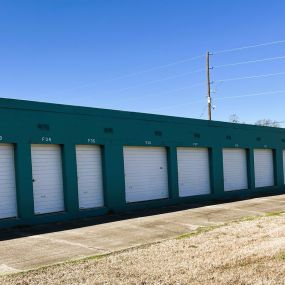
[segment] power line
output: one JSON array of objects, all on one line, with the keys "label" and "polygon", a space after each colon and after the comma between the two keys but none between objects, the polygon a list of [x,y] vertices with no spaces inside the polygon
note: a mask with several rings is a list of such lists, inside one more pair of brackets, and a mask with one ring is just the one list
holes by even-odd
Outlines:
[{"label": "power line", "polygon": [[255,60],[244,61],[227,64],[219,65],[213,67],[214,69],[219,68],[235,66],[240,65],[254,63],[270,61],[272,61],[280,59],[285,59],[285,55],[281,56],[268,58],[264,58]]},{"label": "power line", "polygon": [[[162,69],[181,64],[193,61],[204,57],[204,55],[199,55],[192,57],[186,58],[166,64],[152,67],[148,69],[141,70],[131,73],[124,74],[119,76],[107,79],[100,81],[100,83],[106,83],[114,81],[139,75],[153,71]],[[87,87],[93,86],[98,84],[98,82],[91,82],[93,83],[88,83],[79,85],[72,88],[66,89],[61,91],[57,91],[56,93],[67,92],[75,91],[76,90]]]},{"label": "power line", "polygon": [[[124,74],[119,76],[104,80],[100,81],[100,83],[105,83],[114,81],[139,75],[153,71],[162,69],[181,64],[204,58],[204,55],[199,55],[197,56],[191,57],[172,62],[162,65],[155,66],[148,69],[141,70],[131,73]],[[214,54],[218,54],[223,53],[245,49],[271,45],[285,43],[285,40],[280,40],[278,41],[270,42],[254,45],[240,47],[231,49],[214,51]],[[88,83],[76,86],[75,87],[56,92],[56,93],[63,92],[68,92],[95,85],[99,84],[97,83],[99,82],[91,82],[93,83]],[[248,63],[254,62],[258,62],[261,60],[256,60],[258,61],[252,61],[241,63],[237,63],[226,65],[216,66],[216,68],[231,66]],[[283,58],[284,57],[279,57],[279,59]]]},{"label": "power line", "polygon": [[[141,70],[131,73],[124,74],[110,79],[104,80],[104,82],[107,82],[121,79],[134,76],[153,71],[166,68],[180,64],[203,58],[204,58],[204,55],[199,55],[197,56],[191,57],[172,62],[162,65],[152,67],[148,69]],[[241,47],[225,50],[219,50],[214,52],[214,54],[218,54],[233,51],[258,47],[271,45],[285,43],[285,40],[281,40],[277,41],[270,42],[254,45]]]},{"label": "power line", "polygon": [[[102,82],[108,82],[117,80],[130,77],[153,71],[166,68],[180,64],[203,58],[205,56],[203,55],[197,55],[199,56],[189,57],[191,58],[186,58],[166,64],[152,67],[148,69],[141,70],[131,73],[124,74],[117,77],[114,77],[110,79],[105,80]],[[225,50],[219,50],[211,54],[217,54],[246,49],[259,47],[277,44],[285,43],[285,40],[280,40],[278,41],[270,42],[254,45],[241,47]]]},{"label": "power line", "polygon": [[[285,55],[281,56],[252,60],[236,62],[228,64],[218,65],[211,68],[219,68],[235,66],[246,64],[264,62],[278,60],[285,59]],[[220,54],[224,53],[237,51],[242,50],[255,48],[259,47],[272,45],[285,43],[285,40],[278,40],[280,41],[269,42],[253,45],[240,47],[231,49],[223,50],[216,51],[210,54]],[[241,77],[228,78],[220,80],[214,81],[220,83],[231,81],[250,79],[261,78],[276,76],[285,74],[285,72],[280,72],[276,73],[264,74]],[[275,91],[255,93],[241,95],[235,96],[221,97],[215,98],[218,100],[232,99],[249,97],[256,96],[260,96],[277,94],[284,93],[284,90],[280,91]],[[209,62],[209,57],[210,53],[207,53],[207,58],[208,90],[210,90],[210,84],[209,73],[210,69]],[[170,107],[176,107],[192,104],[196,102],[201,102],[199,101],[193,101],[188,104],[182,104]],[[204,115],[204,111],[203,111],[199,118],[200,118]],[[212,117],[210,115],[209,119]],[[208,104],[209,106],[209,99]]]},{"label": "power line", "polygon": [[[215,100],[225,100],[242,98],[251,97],[268,95],[281,94],[285,94],[285,90],[278,90],[274,91],[270,91],[264,92],[252,93],[235,96],[216,97]],[[198,103],[204,102],[204,100],[200,99],[202,100],[197,100],[182,104],[167,106],[156,108],[157,109],[166,109],[180,107],[191,105]]]},{"label": "power line", "polygon": [[[172,76],[167,77],[160,79],[149,81],[139,85],[136,85],[120,89],[115,92],[119,92],[134,88],[141,87],[158,82],[161,82],[173,79],[187,75],[193,74],[204,71],[203,69],[198,69],[193,71],[179,74]],[[173,89],[163,93],[157,94],[149,94],[138,97],[134,97],[127,99],[129,100],[133,100],[154,96],[166,94],[173,93],[183,90],[190,89],[194,87],[201,86],[205,84],[202,82],[200,83],[194,84],[189,86]],[[241,80],[246,79],[267,77],[280,75],[285,74],[285,72],[281,72],[277,73],[267,74],[258,75],[243,77],[230,78],[219,80],[213,81],[216,83],[221,83],[229,81]],[[280,58],[285,58],[285,56],[281,56],[283,57],[277,57]]]},{"label": "power line", "polygon": [[[204,54],[192,57],[186,58],[176,61],[161,65],[151,67],[147,69],[141,70],[131,73],[124,74],[119,76],[104,80],[80,85],[73,88],[68,89],[61,91],[55,93],[62,92],[68,92],[91,86],[100,83],[105,83],[110,82],[143,74],[149,72],[166,68],[185,63],[204,58]],[[240,47],[231,49],[214,51],[214,54],[219,54],[253,48],[272,45],[285,43],[285,40],[278,40],[280,41],[275,41],[253,45],[245,46]],[[146,82],[140,85],[132,86],[120,89],[115,92],[117,92],[143,86],[176,78],[198,72],[202,71],[202,69],[193,72],[185,73],[180,74]],[[233,63],[215,66],[215,68],[220,68],[233,66],[245,64],[262,62],[276,60],[284,59],[285,56],[280,56],[278,57],[266,58],[254,60]],[[184,87],[166,92],[166,94],[190,88],[198,85],[194,85],[189,87]],[[218,82],[222,82],[234,80],[248,79],[250,78],[237,78],[233,79],[228,79],[217,81]],[[154,94],[151,94],[144,97],[152,96]],[[251,78],[259,78],[255,76]],[[265,77],[264,75],[259,77]]]},{"label": "power line", "polygon": [[[213,81],[216,83],[221,83],[230,81],[241,80],[247,79],[262,78],[281,75],[285,74],[285,72],[277,72],[279,73],[274,73],[257,75],[242,77],[229,78],[225,79],[217,80]],[[119,91],[137,87],[140,87],[145,85],[170,79],[194,73],[203,71],[203,69],[199,69],[195,71],[165,78],[151,81],[141,85],[134,86],[128,87],[124,89],[119,90]],[[237,96],[215,98],[219,100],[223,99],[238,98],[239,98],[255,96],[269,94],[277,94],[275,93],[277,92],[263,92],[261,93],[256,93]],[[203,82],[189,86],[179,88],[170,90],[166,92],[158,94],[160,95],[178,92],[179,91],[187,89],[190,89],[197,86],[201,86],[205,84]],[[263,61],[271,59],[276,59],[285,58],[285,56],[281,56],[283,57],[268,58],[264,59],[260,59],[257,61],[263,60]],[[159,95],[157,94],[146,94],[148,95],[140,96],[140,98],[142,98]],[[201,100],[197,101],[193,101],[189,104],[197,103],[195,102],[201,102]],[[139,99],[136,97],[134,97],[130,99]],[[180,106],[184,106],[185,104],[181,105],[177,105]],[[278,91],[277,93],[281,93]],[[249,61],[252,62],[254,61]]]},{"label": "power line", "polygon": [[217,100],[233,99],[242,98],[258,96],[271,95],[276,94],[280,94],[284,93],[285,95],[285,90],[278,90],[276,91],[272,91],[256,93],[251,93],[242,95],[234,96],[217,97],[214,99]]},{"label": "power line", "polygon": [[[127,74],[110,79],[108,80],[115,80],[127,77],[134,76],[138,74],[145,73],[147,72],[165,68],[176,65],[199,59],[204,57],[204,55],[199,55],[192,57],[183,59],[173,62],[163,65],[157,66],[147,69],[128,74]],[[250,49],[264,46],[268,46],[272,45],[281,44],[285,43],[285,39],[281,40],[275,41],[252,45],[239,47],[230,49],[220,50],[215,51],[210,54],[219,54],[237,51],[246,49]]]},{"label": "power line", "polygon": [[201,99],[199,100],[195,100],[188,103],[186,103],[174,105],[161,106],[157,108],[154,109],[156,110],[172,109],[174,108],[186,106],[192,105],[196,103],[206,102],[205,101]]},{"label": "power line", "polygon": [[165,92],[159,93],[153,93],[140,96],[136,97],[127,98],[128,102],[131,100],[143,99],[143,98],[156,96],[160,95],[164,95],[173,93],[184,90],[190,89],[196,87],[202,86],[206,83],[202,82],[199,82],[199,83],[191,85],[178,88],[169,90]]},{"label": "power line", "polygon": [[205,105],[199,117],[198,116],[199,119],[203,117],[205,113],[205,112],[207,109],[208,105]]},{"label": "power line", "polygon": [[184,76],[193,74],[202,72],[205,69],[199,69],[192,71],[178,74],[176,75],[163,78],[149,81],[143,83],[138,85],[135,85],[123,88],[116,90],[116,92],[119,92],[135,88],[142,87],[147,85],[151,85],[152,84],[169,80],[182,77]]},{"label": "power line", "polygon": [[213,81],[215,82],[220,83],[231,81],[241,80],[248,79],[263,78],[275,76],[281,75],[285,74],[285,70],[284,72],[273,73],[257,75],[241,77],[230,78],[218,80]]},{"label": "power line", "polygon": [[177,61],[166,64],[165,65],[155,66],[151,68],[134,72],[135,73],[131,73],[125,74],[120,76],[105,80],[102,82],[108,82],[122,79],[135,76],[138,75],[153,71],[166,68],[180,64],[181,64],[199,59],[204,57],[203,55],[199,55],[193,57],[187,58]]},{"label": "power line", "polygon": [[[109,79],[103,81],[107,82],[121,79],[134,76],[153,71],[166,68],[180,64],[203,58],[204,58],[204,55],[200,55],[192,57],[186,58],[166,64],[152,67],[148,69],[137,71],[133,73],[130,73],[126,74],[116,77]],[[240,50],[265,46],[277,44],[285,43],[285,40],[278,40],[280,41],[276,41],[259,44],[255,45],[247,46],[240,47],[226,50],[219,50],[214,52],[214,54],[218,54],[223,53]]]},{"label": "power line", "polygon": [[253,45],[239,47],[230,49],[220,50],[214,51],[213,54],[220,54],[225,53],[238,51],[242,50],[255,48],[260,47],[273,45],[285,43],[285,40],[280,40],[276,41],[269,42]]}]

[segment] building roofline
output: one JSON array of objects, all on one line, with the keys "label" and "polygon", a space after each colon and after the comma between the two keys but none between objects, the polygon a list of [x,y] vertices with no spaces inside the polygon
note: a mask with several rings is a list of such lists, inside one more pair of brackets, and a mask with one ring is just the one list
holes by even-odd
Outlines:
[{"label": "building roofline", "polygon": [[12,109],[32,111],[37,111],[53,113],[60,113],[76,115],[95,116],[104,117],[108,117],[124,119],[130,119],[150,121],[179,123],[185,124],[190,123],[193,125],[217,127],[232,127],[240,129],[270,129],[276,131],[284,132],[283,128],[260,126],[248,124],[244,124],[234,123],[219,121],[211,121],[200,119],[191,118],[147,113],[128,111],[108,109],[99,108],[83,106],[77,106],[65,104],[53,103],[34,101],[14,99],[4,98],[0,98],[0,109]]}]

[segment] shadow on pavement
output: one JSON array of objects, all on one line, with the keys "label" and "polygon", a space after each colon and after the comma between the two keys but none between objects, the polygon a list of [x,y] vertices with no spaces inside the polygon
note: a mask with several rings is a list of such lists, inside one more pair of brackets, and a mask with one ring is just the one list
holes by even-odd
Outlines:
[{"label": "shadow on pavement", "polygon": [[44,224],[29,226],[19,226],[7,229],[0,229],[0,241],[15,239],[30,236],[49,233],[53,232],[57,232],[79,228],[96,225],[119,221],[162,214],[197,208],[213,205],[223,204],[236,201],[250,200],[252,198],[282,195],[283,193],[275,194],[259,195],[255,197],[248,197],[229,199],[217,201],[207,201],[192,203],[182,204],[171,206],[165,206],[153,209],[144,209],[128,211],[123,213],[117,214],[119,213],[113,214],[111,213],[106,215],[87,218],[83,218],[74,220],[59,222],[55,222]]}]

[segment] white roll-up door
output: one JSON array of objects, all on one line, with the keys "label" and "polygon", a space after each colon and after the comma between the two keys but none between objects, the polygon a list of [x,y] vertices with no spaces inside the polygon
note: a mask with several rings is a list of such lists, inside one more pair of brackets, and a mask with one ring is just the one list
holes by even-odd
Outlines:
[{"label": "white roll-up door", "polygon": [[165,148],[161,147],[123,147],[124,161],[126,202],[134,202],[143,201],[166,198],[168,197],[168,183],[167,160],[167,152]]},{"label": "white roll-up door", "polygon": [[101,149],[100,146],[84,145],[77,145],[76,148],[77,170],[78,188],[79,208],[84,209],[99,207],[101,207],[104,205],[103,192],[102,163]]},{"label": "white roll-up door", "polygon": [[14,148],[12,144],[0,144],[0,219],[6,218],[17,217],[17,205],[16,188],[15,176],[14,153]]},{"label": "white roll-up door", "polygon": [[255,149],[254,152],[254,157],[255,183],[255,187],[262,187],[273,186],[274,184],[274,176],[273,155],[273,151],[270,149]]},{"label": "white roll-up door", "polygon": [[247,165],[247,161],[246,150],[237,148],[233,149],[229,148],[227,149],[223,149],[223,163],[224,185],[224,191],[242,190],[248,188],[248,180]]},{"label": "white roll-up door", "polygon": [[182,197],[198,195],[209,194],[210,192],[210,183],[209,160],[209,153],[207,148],[198,148],[182,147],[178,147],[177,150],[178,176],[179,188],[179,196]]},{"label": "white roll-up door", "polygon": [[64,200],[63,187],[62,168],[61,149],[59,145],[37,145],[31,145],[32,165],[33,184],[34,204],[34,208],[35,214],[40,214],[64,211]]}]

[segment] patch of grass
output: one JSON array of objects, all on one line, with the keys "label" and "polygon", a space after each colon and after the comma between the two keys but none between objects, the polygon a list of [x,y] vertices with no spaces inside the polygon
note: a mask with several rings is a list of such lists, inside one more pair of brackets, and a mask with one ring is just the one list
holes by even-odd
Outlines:
[{"label": "patch of grass", "polygon": [[273,216],[279,216],[283,214],[285,212],[281,211],[277,211],[273,212],[269,212],[264,215],[268,217]]},{"label": "patch of grass", "polygon": [[79,259],[74,262],[81,262],[83,260],[98,260],[106,257],[110,255],[112,253],[108,253],[104,254],[100,254],[92,256],[87,257],[83,259]]},{"label": "patch of grass", "polygon": [[7,275],[11,276],[23,275],[32,272],[42,272],[50,268],[57,268],[66,265],[75,265],[81,263],[85,261],[92,260],[99,260],[106,257],[110,255],[112,253],[107,253],[105,254],[100,254],[77,259],[68,260],[61,262],[59,262],[52,264],[43,265],[36,268],[20,271],[19,272],[7,273],[0,274],[0,276],[4,276]]},{"label": "patch of grass", "polygon": [[179,240],[182,239],[188,238],[199,235],[203,233],[206,233],[218,228],[225,226],[224,224],[220,224],[222,225],[217,225],[205,226],[199,227],[194,231],[189,233],[183,234],[175,238]]},{"label": "patch of grass", "polygon": [[277,259],[285,261],[285,252],[283,251],[281,252],[279,252],[276,256]]},{"label": "patch of grass", "polygon": [[252,221],[256,220],[257,219],[261,218],[261,216],[247,216],[249,217],[245,217],[237,221],[237,222]]},{"label": "patch of grass", "polygon": [[181,239],[193,237],[199,235],[203,233],[206,233],[216,229],[219,228],[231,225],[237,223],[252,221],[260,219],[264,217],[278,216],[284,213],[284,212],[279,211],[281,212],[269,212],[267,213],[263,216],[250,216],[244,217],[240,219],[231,221],[232,222],[227,222],[222,224],[207,226],[200,227],[195,230],[192,232],[180,235],[181,236],[179,236],[175,238],[179,240]]}]

